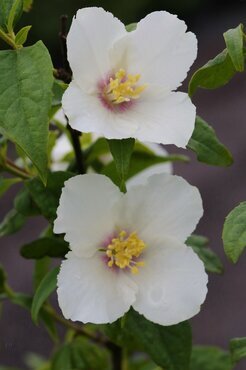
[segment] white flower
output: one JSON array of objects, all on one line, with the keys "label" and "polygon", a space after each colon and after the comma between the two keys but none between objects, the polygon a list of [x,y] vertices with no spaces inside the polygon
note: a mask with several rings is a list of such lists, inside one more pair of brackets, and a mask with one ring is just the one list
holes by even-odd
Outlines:
[{"label": "white flower", "polygon": [[[67,160],[66,155],[70,153],[73,149],[72,145],[66,134],[62,133],[60,137],[57,138],[55,145],[51,153],[51,161],[52,159],[51,167],[53,171],[61,171],[65,170],[68,166],[69,162]],[[173,167],[170,161],[157,164],[153,165],[136,174],[127,181],[127,187],[135,185],[142,184],[147,181],[148,177],[154,174],[165,173],[171,174],[173,171]],[[158,156],[163,157],[168,156],[167,152],[164,148],[157,144],[153,143],[144,143],[144,145],[149,151]],[[54,119],[65,126],[66,124],[65,116],[60,108],[55,115]],[[112,160],[112,156],[109,154],[101,155],[99,159],[106,165]],[[96,134],[94,132],[91,136],[90,145],[100,137]],[[92,173],[92,168],[88,170]]]},{"label": "white flower", "polygon": [[184,245],[186,239],[194,229],[203,212],[201,198],[198,190],[180,177],[164,174],[150,177],[147,184],[133,187],[124,195],[106,176],[92,174],[76,176],[68,180],[63,189],[54,226],[54,233],[65,233],[65,238],[69,243],[71,250],[62,264],[58,279],[58,301],[65,318],[75,321],[98,323],[107,323],[115,321],[132,307],[151,321],[164,325],[172,325],[187,319],[198,313],[207,293],[207,276],[202,262],[189,246]]},{"label": "white flower", "polygon": [[152,13],[139,22],[135,31],[127,32],[124,25],[110,13],[105,11],[101,8],[92,7],[79,10],[73,21],[67,38],[68,58],[73,74],[73,80],[63,96],[63,108],[73,128],[83,132],[95,132],[107,138],[119,139],[132,137],[142,141],[176,145],[182,147],[186,146],[194,128],[196,110],[187,94],[182,92],[173,92],[180,86],[197,55],[197,41],[194,34],[186,31],[186,24],[170,13],[162,11]]}]

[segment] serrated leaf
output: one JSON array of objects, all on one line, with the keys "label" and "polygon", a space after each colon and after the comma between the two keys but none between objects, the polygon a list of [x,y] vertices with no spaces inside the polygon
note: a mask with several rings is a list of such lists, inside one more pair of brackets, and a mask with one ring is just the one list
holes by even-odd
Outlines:
[{"label": "serrated leaf", "polygon": [[208,89],[215,89],[219,87],[223,86],[229,82],[231,78],[236,74],[236,70],[230,57],[226,49],[213,59],[208,62],[194,73],[189,83],[189,95],[193,96],[198,87]]},{"label": "serrated leaf", "polygon": [[57,171],[59,172],[49,173],[47,184],[46,188],[38,178],[33,179],[26,182],[26,186],[32,198],[35,199],[35,202],[40,210],[41,214],[51,222],[53,222],[56,217],[56,211],[58,206],[61,193],[64,182],[74,175],[68,172]]},{"label": "serrated leaf", "polygon": [[233,263],[236,263],[246,247],[246,202],[242,202],[242,203],[232,210],[226,218],[223,228],[222,238],[224,245],[224,249],[227,256]]},{"label": "serrated leaf", "polygon": [[[11,9],[13,9],[13,6],[16,0],[1,0],[0,3],[0,27],[2,27],[5,31],[9,31],[7,29],[7,26]],[[16,24],[21,16],[22,15],[23,7],[23,1],[21,0],[16,3],[17,6],[15,10],[14,8],[14,13],[13,24]]]},{"label": "serrated leaf", "polygon": [[231,358],[234,365],[242,359],[246,358],[246,337],[241,337],[243,338],[235,338],[230,341],[230,346]]},{"label": "serrated leaf", "polygon": [[21,229],[24,224],[26,220],[26,217],[19,213],[14,209],[10,210],[12,211],[9,211],[3,220],[0,224],[0,237],[9,235],[13,234]]},{"label": "serrated leaf", "polygon": [[51,104],[53,77],[53,68],[50,56],[46,48],[40,40],[35,45],[25,48],[14,50],[0,51],[0,67],[1,71],[0,90],[0,132],[20,147],[32,161],[36,167],[43,182],[46,183],[47,173],[47,157],[48,135],[48,114]]},{"label": "serrated leaf", "polygon": [[206,123],[201,117],[197,116],[196,118],[195,127],[191,138],[188,143],[187,147],[196,153],[198,161],[211,165],[218,166],[230,166],[233,162],[233,158],[231,154],[227,148],[219,141],[213,128]]},{"label": "serrated leaf", "polygon": [[190,246],[203,262],[205,266],[206,271],[212,273],[222,274],[224,270],[223,265],[221,261],[217,255],[209,248],[207,247],[208,243],[208,239],[202,236],[196,235],[191,235],[186,241],[186,245]]},{"label": "serrated leaf", "polygon": [[115,164],[116,168],[119,178],[119,184],[118,184],[121,190],[121,191],[126,192],[125,183],[127,177],[130,163],[131,156],[134,148],[135,140],[131,138],[130,139],[114,140],[115,139],[109,140],[108,141],[110,151],[114,159]]},{"label": "serrated leaf", "polygon": [[11,186],[21,181],[21,179],[19,178],[6,178],[0,177],[0,197],[2,197],[5,192],[7,192]]},{"label": "serrated leaf", "polygon": [[190,325],[187,321],[176,325],[165,327],[154,323],[147,320],[141,315],[132,310],[127,314],[124,329],[127,330],[132,335],[143,351],[145,351],[157,365],[169,370],[189,370],[190,357],[191,353],[191,340],[192,338]]},{"label": "serrated leaf", "polygon": [[47,256],[50,257],[60,257],[62,258],[69,252],[68,243],[64,241],[64,240],[57,237],[45,237],[40,239],[39,239],[32,242],[23,246],[21,249],[21,254],[24,258],[31,259],[40,259]]},{"label": "serrated leaf", "polygon": [[236,70],[236,71],[241,72],[245,71],[244,70],[244,39],[243,26],[241,23],[239,26],[233,29],[229,29],[228,31],[224,33],[224,37],[228,52]]},{"label": "serrated leaf", "polygon": [[232,365],[229,353],[221,349],[216,347],[202,346],[195,346],[192,351],[191,362],[190,370],[232,370]]},{"label": "serrated leaf", "polygon": [[27,38],[29,32],[32,27],[33,26],[26,26],[24,27],[20,30],[19,31],[16,36],[15,39],[16,44],[18,45],[22,45],[26,42]]},{"label": "serrated leaf", "polygon": [[32,320],[36,323],[37,323],[39,314],[41,308],[44,303],[55,289],[57,284],[57,276],[59,271],[59,267],[56,267],[47,274],[43,279],[37,289],[33,298],[32,304],[31,311]]}]

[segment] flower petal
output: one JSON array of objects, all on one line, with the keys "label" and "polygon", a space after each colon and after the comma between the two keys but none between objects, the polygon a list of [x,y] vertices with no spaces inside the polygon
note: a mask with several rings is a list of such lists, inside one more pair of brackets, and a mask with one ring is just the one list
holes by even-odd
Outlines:
[{"label": "flower petal", "polygon": [[128,192],[124,195],[123,202],[124,208],[121,215],[122,223],[126,229],[136,231],[138,234],[147,244],[152,243],[153,238],[163,238],[163,235],[176,238],[181,241],[184,242],[191,233],[195,229],[196,225],[203,213],[202,200],[199,192],[197,188],[192,186],[181,177],[167,174],[160,174],[152,176],[148,179],[148,183],[144,186],[138,186],[130,188]]},{"label": "flower petal", "polygon": [[184,245],[174,239],[167,239],[162,242],[156,243],[155,247],[149,246],[148,250],[145,257],[146,265],[139,270],[139,273],[132,278],[138,286],[139,290],[137,294],[136,301],[133,305],[134,309],[145,316],[149,320],[162,325],[173,325],[188,319],[197,314],[200,310],[200,305],[204,302],[207,291],[207,284],[208,278],[203,265],[201,261],[191,248]]},{"label": "flower petal", "polygon": [[111,71],[113,66],[109,57],[109,49],[113,46],[114,42],[126,34],[126,31],[124,25],[110,13],[101,8],[93,7],[79,9],[74,19],[67,37],[68,59],[73,73],[73,77],[82,89],[91,89],[96,88],[101,79],[106,77],[107,74]]},{"label": "flower petal", "polygon": [[136,284],[125,274],[121,272],[117,272],[109,269],[98,253],[91,258],[86,259],[77,257],[70,251],[67,256],[67,260],[63,261],[60,272],[58,276],[58,297],[59,305],[66,319],[70,319],[74,321],[80,321],[84,323],[90,322],[97,324],[110,323],[116,320],[127,312],[135,299],[137,288]]},{"label": "flower petal", "polygon": [[131,32],[123,38],[116,42],[111,52],[118,65],[122,61],[124,67],[127,67],[129,73],[141,73],[141,78],[145,83],[161,85],[170,91],[176,89],[186,77],[187,73],[197,56],[197,40],[195,35],[190,32],[186,32],[187,27],[185,23],[174,15],[164,11],[157,11],[148,15],[138,23],[136,30]]},{"label": "flower petal", "polygon": [[65,187],[63,188],[59,206],[57,210],[57,218],[54,224],[54,233],[65,233],[65,240],[69,242],[71,250],[78,256],[92,256],[98,249],[102,247],[102,243],[114,232],[115,223],[118,221],[117,214],[117,202],[121,199],[122,195],[117,187],[106,177],[102,175],[90,174],[85,175],[79,175],[72,178],[65,182]]}]

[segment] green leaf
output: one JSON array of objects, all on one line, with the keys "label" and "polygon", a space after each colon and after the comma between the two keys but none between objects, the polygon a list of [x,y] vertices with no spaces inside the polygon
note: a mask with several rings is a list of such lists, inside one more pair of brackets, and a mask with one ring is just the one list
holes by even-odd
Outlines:
[{"label": "green leaf", "polygon": [[196,118],[195,127],[191,138],[187,146],[190,149],[196,153],[198,161],[211,165],[218,166],[229,166],[233,163],[233,159],[231,154],[227,148],[219,141],[213,128],[206,123],[201,117],[197,116]]},{"label": "green leaf", "polygon": [[35,216],[40,214],[40,211],[36,204],[34,202],[27,188],[23,188],[17,195],[14,201],[14,205],[16,210],[23,215],[27,217]]},{"label": "green leaf", "polygon": [[239,26],[233,29],[229,29],[228,31],[224,33],[224,37],[228,52],[236,70],[236,71],[240,72],[244,71],[244,39],[243,26],[241,23]]},{"label": "green leaf", "polygon": [[64,240],[57,237],[46,237],[34,241],[28,244],[24,245],[21,249],[21,254],[24,258],[31,259],[40,259],[47,256],[50,257],[60,257],[62,258],[69,252],[68,243],[64,241]]},{"label": "green leaf", "polygon": [[49,271],[50,267],[50,263],[51,261],[49,257],[45,257],[41,259],[35,261],[35,264],[33,278],[33,284],[34,290],[36,290],[45,276],[46,276]]},{"label": "green leaf", "polygon": [[0,197],[2,197],[5,192],[13,185],[21,181],[21,179],[19,178],[6,178],[0,177]]},{"label": "green leaf", "polygon": [[168,370],[189,370],[189,366],[191,351],[191,339],[192,339],[190,326],[188,322],[184,322],[177,325],[169,326],[165,327],[154,323],[147,320],[141,315],[132,310],[126,315],[126,320],[124,330],[128,331],[133,336],[135,341],[139,344],[140,348],[147,353],[156,364]]},{"label": "green leaf", "polygon": [[194,73],[189,83],[189,95],[193,96],[198,87],[208,89],[215,89],[219,87],[223,86],[229,82],[231,78],[235,75],[236,71],[231,59],[226,49],[224,51],[222,52],[199,69]]},{"label": "green leaf", "polygon": [[195,235],[191,235],[186,241],[187,246],[191,246],[194,251],[204,263],[206,271],[212,273],[222,274],[224,270],[223,265],[221,261],[217,255],[209,248],[207,247],[208,241],[208,239],[202,236]]},{"label": "green leaf", "polygon": [[190,370],[232,370],[232,366],[229,354],[221,349],[216,347],[202,346],[195,346],[192,351],[191,362]]},{"label": "green leaf", "polygon": [[16,36],[15,39],[16,44],[18,45],[22,45],[26,42],[27,38],[29,32],[32,27],[33,26],[26,26],[24,27],[20,30],[19,31]]},{"label": "green leaf", "polygon": [[137,23],[132,23],[130,24],[125,26],[127,32],[131,32],[135,30],[136,30],[137,26]]},{"label": "green leaf", "polygon": [[23,3],[23,9],[25,12],[29,12],[31,9],[33,4],[33,0],[24,0]]},{"label": "green leaf", "polygon": [[50,173],[48,177],[47,186],[45,187],[39,179],[35,178],[26,182],[26,186],[29,191],[32,198],[35,199],[35,202],[40,210],[41,214],[51,222],[53,222],[56,217],[56,211],[58,206],[61,193],[64,182],[74,175],[68,172],[57,171],[59,172]]},{"label": "green leaf", "polygon": [[8,16],[7,27],[9,33],[13,32],[13,28],[16,17],[17,18],[21,16],[23,9],[23,0],[14,0],[14,1]]},{"label": "green leaf", "polygon": [[[21,16],[22,15],[23,7],[23,1],[9,0],[1,0],[0,3],[0,27],[2,27],[5,31],[9,31],[7,29],[7,25],[12,8],[14,11],[14,14],[12,14],[11,17],[14,15],[13,23],[14,24],[16,24]],[[16,8],[14,9],[13,8],[16,3]]]},{"label": "green leaf", "polygon": [[246,246],[246,202],[242,202],[242,203],[232,210],[226,218],[223,228],[222,238],[224,245],[224,249],[227,256],[233,263],[236,263],[243,252]]},{"label": "green leaf", "polygon": [[56,326],[53,319],[52,318],[45,310],[40,310],[39,316],[43,323],[48,333],[51,338],[55,343],[58,342],[59,339],[57,331]]},{"label": "green leaf", "polygon": [[233,364],[235,364],[241,360],[241,359],[246,358],[246,337],[241,337],[243,338],[235,338],[230,341],[230,347],[231,357]]},{"label": "green leaf", "polygon": [[6,274],[1,264],[0,265],[0,294],[4,293],[5,291],[5,287],[6,277],[7,279]]},{"label": "green leaf", "polygon": [[94,142],[85,152],[85,156],[87,165],[89,165],[90,164],[101,156],[106,154],[109,153],[109,147],[105,138],[100,138]]},{"label": "green leaf", "polygon": [[125,183],[128,173],[130,162],[131,157],[133,150],[135,142],[135,140],[130,138],[131,139],[113,140],[108,140],[109,147],[112,155],[114,159],[116,168],[119,178],[119,186],[121,191],[124,192],[126,191]]},{"label": "green leaf", "polygon": [[43,43],[40,41],[33,46],[16,50],[0,51],[0,68],[2,72],[0,83],[0,133],[4,135],[20,147],[32,161],[36,167],[43,182],[46,183],[47,173],[47,157],[48,135],[48,114],[51,104],[53,77],[53,68],[49,53]]},{"label": "green leaf", "polygon": [[37,323],[40,310],[43,304],[55,289],[57,284],[57,276],[59,271],[59,267],[56,267],[47,274],[43,279],[37,289],[35,295],[34,295],[32,304],[31,311],[32,320],[36,323]]},{"label": "green leaf", "polygon": [[5,217],[3,221],[1,222],[0,227],[0,237],[9,235],[13,234],[21,229],[24,224],[26,220],[26,217],[16,211],[17,210],[12,209]]},{"label": "green leaf", "polygon": [[61,104],[62,97],[67,87],[67,84],[59,80],[55,79],[53,84],[52,93],[53,94],[52,105],[53,107],[60,106]]}]

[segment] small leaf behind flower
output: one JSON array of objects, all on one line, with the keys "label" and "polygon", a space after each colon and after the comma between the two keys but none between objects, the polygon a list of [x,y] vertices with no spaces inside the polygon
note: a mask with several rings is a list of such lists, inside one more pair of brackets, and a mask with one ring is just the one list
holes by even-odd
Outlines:
[{"label": "small leaf behind flower", "polygon": [[187,147],[196,153],[198,161],[211,165],[218,166],[230,166],[233,162],[233,158],[231,154],[227,148],[219,141],[213,128],[206,123],[201,117],[197,116],[196,118],[195,127],[191,138],[188,143]]},{"label": "small leaf behind flower", "polygon": [[232,210],[226,218],[223,229],[222,237],[224,245],[224,249],[227,256],[233,263],[236,263],[246,247],[246,202],[242,202],[242,203]]},{"label": "small leaf behind flower", "polygon": [[28,244],[24,245],[21,249],[21,254],[24,258],[31,259],[40,259],[47,256],[50,257],[62,257],[62,258],[66,255],[69,250],[68,245],[68,243],[64,241],[64,240],[57,237],[45,237],[36,240]]},{"label": "small leaf behind flower", "polygon": [[246,358],[246,337],[241,337],[243,338],[235,338],[230,341],[230,348],[231,356],[233,364],[235,364],[241,360],[241,359]]}]

